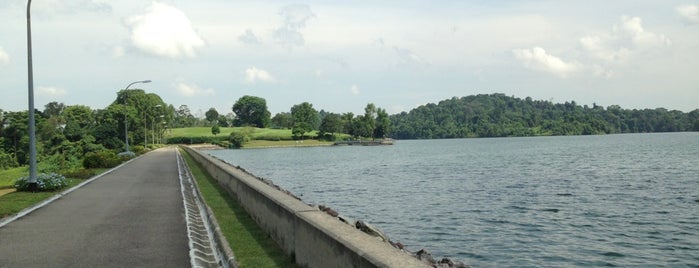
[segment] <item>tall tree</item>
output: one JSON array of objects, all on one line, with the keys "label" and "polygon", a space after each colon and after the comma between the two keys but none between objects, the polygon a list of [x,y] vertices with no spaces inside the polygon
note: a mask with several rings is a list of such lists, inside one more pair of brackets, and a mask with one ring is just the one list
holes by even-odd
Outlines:
[{"label": "tall tree", "polygon": [[336,133],[341,132],[343,128],[343,123],[339,114],[329,113],[324,116],[320,125],[319,130],[321,137],[325,133],[330,133],[333,140]]},{"label": "tall tree", "polygon": [[219,114],[215,108],[210,108],[205,114],[206,120],[208,121],[212,124],[216,124],[219,119]]},{"label": "tall tree", "polygon": [[261,128],[265,128],[269,125],[271,114],[268,110],[265,98],[246,95],[236,101],[231,110],[236,114],[237,118],[235,125],[238,126],[253,126]]},{"label": "tall tree", "polygon": [[293,118],[289,112],[280,112],[282,113],[277,113],[271,120],[271,124],[273,128],[275,128],[284,129],[284,128],[288,129],[293,127],[293,122],[294,122]]},{"label": "tall tree", "polygon": [[388,114],[385,109],[379,108],[377,110],[376,124],[376,128],[374,130],[374,137],[380,138],[384,138],[388,137],[390,129],[390,119]]},{"label": "tall tree", "polygon": [[65,108],[61,115],[65,119],[64,133],[65,137],[69,140],[73,142],[83,139],[85,136],[90,134],[94,126],[93,112],[90,107],[82,105],[73,105]]},{"label": "tall tree", "polygon": [[369,103],[365,108],[365,113],[363,119],[362,117],[362,122],[363,132],[365,136],[368,132],[368,136],[369,136],[373,139],[375,138],[374,133],[376,126],[376,115],[377,111],[376,107],[373,103]]},{"label": "tall tree", "polygon": [[44,106],[45,108],[43,112],[44,116],[48,118],[52,116],[57,117],[61,114],[66,107],[65,104],[53,101],[48,103]]},{"label": "tall tree", "polygon": [[173,127],[193,127],[196,120],[194,116],[192,115],[190,110],[188,106],[186,105],[180,105],[176,111],[175,114]]},{"label": "tall tree", "polygon": [[304,136],[304,134],[313,130],[318,126],[319,120],[318,112],[313,108],[313,105],[307,102],[303,102],[303,103],[295,105],[291,109],[291,115],[294,121],[294,125],[292,129],[292,133],[296,136]]}]

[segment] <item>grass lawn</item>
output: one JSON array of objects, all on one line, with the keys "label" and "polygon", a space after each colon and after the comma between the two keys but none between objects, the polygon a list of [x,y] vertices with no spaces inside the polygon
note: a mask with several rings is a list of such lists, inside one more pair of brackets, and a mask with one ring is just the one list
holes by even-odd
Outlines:
[{"label": "grass lawn", "polygon": [[[175,128],[171,129],[171,133],[168,133],[168,136],[181,137],[196,137],[215,136],[211,132],[211,127],[191,127],[189,128]],[[233,130],[238,128],[226,127],[221,127],[220,130],[221,131],[217,136],[228,136]]]},{"label": "grass lawn", "polygon": [[64,190],[76,186],[84,180],[76,179],[68,179],[68,186],[58,191],[52,192],[40,192],[36,193],[26,192],[15,192],[0,196],[0,218],[15,214],[26,208],[36,204]]},{"label": "grass lawn", "polygon": [[24,176],[28,176],[29,172],[28,168],[29,167],[26,166],[22,167],[13,168],[5,170],[0,170],[0,188],[12,188],[14,184],[17,179]]},{"label": "grass lawn", "polygon": [[210,175],[203,170],[200,165],[189,156],[185,151],[181,150],[182,154],[186,160],[199,186],[201,192],[208,206],[212,209],[224,235],[229,243],[240,267],[297,267],[291,258],[285,255],[276,243],[262,230],[242,207],[221,187],[217,183]]},{"label": "grass lawn", "polygon": [[[222,127],[219,134],[215,135],[217,137],[228,137],[232,131],[238,131],[249,132],[252,139],[261,140],[292,140],[292,134],[291,129],[253,128],[249,127]],[[210,127],[193,127],[189,128],[175,128],[171,130],[170,137],[213,137]],[[318,135],[318,131],[313,131],[306,134],[305,137],[313,137]],[[342,139],[345,139],[351,136],[344,134],[338,134],[336,135]]]},{"label": "grass lawn", "polygon": [[291,147],[314,146],[324,146],[328,145],[328,146],[333,144],[333,142],[313,140],[294,141],[294,140],[271,141],[265,140],[253,140],[248,142],[243,145],[243,148],[256,148],[287,147]]}]

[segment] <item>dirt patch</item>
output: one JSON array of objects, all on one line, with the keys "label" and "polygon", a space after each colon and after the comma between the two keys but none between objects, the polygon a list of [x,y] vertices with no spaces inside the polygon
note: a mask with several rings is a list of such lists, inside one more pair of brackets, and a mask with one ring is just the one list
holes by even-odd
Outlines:
[{"label": "dirt patch", "polygon": [[0,189],[0,196],[4,196],[3,195],[11,193],[16,191],[16,189],[12,188],[7,188],[5,189]]}]

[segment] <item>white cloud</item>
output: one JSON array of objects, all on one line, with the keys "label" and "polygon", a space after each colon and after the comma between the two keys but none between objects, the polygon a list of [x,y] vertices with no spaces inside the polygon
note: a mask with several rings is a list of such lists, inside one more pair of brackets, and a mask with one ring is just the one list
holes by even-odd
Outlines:
[{"label": "white cloud", "polygon": [[306,22],[315,17],[315,14],[313,13],[308,5],[287,5],[279,11],[279,15],[282,17],[283,23],[279,27],[274,30],[273,35],[274,39],[280,44],[285,45],[290,47],[295,46],[302,46],[305,42],[303,35],[300,30],[306,27]]},{"label": "white cloud", "polygon": [[256,68],[257,67],[251,67],[245,70],[245,80],[249,83],[256,83],[257,81],[264,82],[274,82],[275,80],[274,78],[270,73],[265,70]]},{"label": "white cloud", "polygon": [[350,92],[354,95],[358,95],[360,94],[360,90],[358,86],[356,85],[352,85],[350,89]]},{"label": "white cloud", "polygon": [[535,47],[531,49],[516,49],[512,50],[514,57],[524,63],[525,67],[535,70],[548,72],[556,75],[560,77],[565,77],[581,69],[580,64],[566,62],[559,58],[546,52],[542,47]]},{"label": "white cloud", "polygon": [[676,10],[687,22],[692,23],[699,23],[699,6],[695,5],[684,5],[676,8]]},{"label": "white cloud", "polygon": [[397,47],[394,47],[394,51],[395,51],[398,57],[398,65],[404,66],[409,65],[418,65],[420,66],[429,64],[424,60],[424,59],[416,54],[412,51],[411,50]]},{"label": "white cloud", "polygon": [[8,64],[10,60],[9,54],[0,46],[0,64]]},{"label": "white cloud", "polygon": [[188,97],[205,96],[211,96],[215,95],[215,91],[212,89],[203,89],[197,85],[193,84],[189,84],[181,82],[180,82],[175,85],[176,88],[182,96]]},{"label": "white cloud", "polygon": [[37,88],[38,92],[39,93],[43,95],[56,96],[61,96],[66,94],[68,92],[65,90],[60,88],[47,86],[49,87],[43,86],[41,86]]},{"label": "white cloud", "polygon": [[671,45],[670,39],[663,35],[647,31],[643,28],[642,23],[642,19],[638,17],[628,17],[624,16],[622,19],[621,29],[622,33],[626,35],[627,38],[630,38],[633,43],[638,46],[667,46]]},{"label": "white cloud", "polygon": [[195,32],[189,19],[185,13],[176,8],[163,3],[153,2],[147,9],[146,13],[142,15],[132,16],[125,21],[131,32],[131,41],[133,45],[144,52],[164,57],[175,58],[196,57],[196,50],[205,44],[201,37]]},{"label": "white cloud", "polygon": [[115,46],[112,50],[112,57],[115,58],[119,58],[125,55],[125,51],[123,47],[121,46]]},{"label": "white cloud", "polygon": [[636,52],[654,48],[670,46],[672,44],[671,40],[664,35],[648,31],[642,26],[642,18],[622,16],[620,24],[614,26],[610,33],[603,33],[596,35],[590,35],[583,37],[579,40],[582,47],[595,57],[611,62],[622,62],[626,60]]},{"label": "white cloud", "polygon": [[239,36],[238,39],[241,42],[247,44],[259,44],[260,42],[256,35],[255,35],[251,29],[246,29],[245,33]]}]

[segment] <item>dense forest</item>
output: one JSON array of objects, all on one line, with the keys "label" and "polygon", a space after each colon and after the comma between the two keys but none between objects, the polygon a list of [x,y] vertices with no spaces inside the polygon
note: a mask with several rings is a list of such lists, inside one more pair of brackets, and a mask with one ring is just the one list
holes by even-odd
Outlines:
[{"label": "dense forest", "polygon": [[612,105],[606,108],[593,104],[592,108],[587,105],[581,106],[574,101],[555,104],[549,101],[533,100],[529,97],[522,99],[501,94],[489,94],[447,99],[435,104],[431,103],[416,108],[410,111],[390,116],[391,124],[391,137],[401,139],[426,139],[449,138],[526,136],[559,135],[587,135],[600,134],[699,131],[699,108],[688,113],[662,108],[637,110],[624,109],[617,105]]}]

